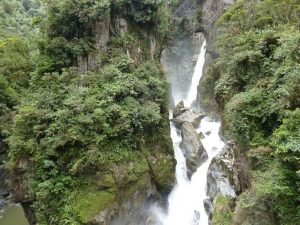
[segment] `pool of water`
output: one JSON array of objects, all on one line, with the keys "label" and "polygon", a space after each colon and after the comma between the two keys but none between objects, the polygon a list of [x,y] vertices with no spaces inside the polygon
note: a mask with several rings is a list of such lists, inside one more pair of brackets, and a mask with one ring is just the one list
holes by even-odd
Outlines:
[{"label": "pool of water", "polygon": [[2,210],[0,212],[0,225],[30,225],[25,217],[24,211],[21,205],[11,205],[13,206],[8,206]]}]

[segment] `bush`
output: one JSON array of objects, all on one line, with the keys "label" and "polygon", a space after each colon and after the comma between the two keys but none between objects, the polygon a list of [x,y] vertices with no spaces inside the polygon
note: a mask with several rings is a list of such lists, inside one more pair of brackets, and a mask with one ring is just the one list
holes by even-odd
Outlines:
[{"label": "bush", "polygon": [[300,100],[299,96],[300,78],[299,56],[300,42],[299,21],[294,17],[300,13],[299,1],[293,0],[283,0],[271,1],[238,1],[223,14],[219,21],[221,32],[218,42],[220,57],[213,68],[213,74],[221,75],[215,88],[215,97],[222,107],[224,122],[228,138],[233,138],[241,150],[245,151],[252,150],[246,155],[251,156],[254,152],[257,157],[255,163],[251,188],[240,196],[234,218],[239,220],[235,221],[236,224],[299,224],[299,200],[297,196],[299,192],[299,157],[300,147],[299,114]]},{"label": "bush", "polygon": [[[154,135],[156,131],[162,127],[162,106],[165,100],[164,82],[159,81],[161,72],[154,63],[149,62],[135,68],[129,58],[122,56],[114,59],[100,71],[95,73],[91,72],[79,75],[76,69],[72,68],[63,70],[62,74],[56,73],[50,73],[34,77],[31,89],[23,99],[15,118],[12,134],[9,139],[10,153],[10,163],[12,167],[23,155],[32,158],[35,172],[33,185],[31,191],[35,200],[34,204],[37,211],[38,220],[42,223],[55,224],[71,211],[63,212],[62,207],[69,207],[71,203],[66,201],[67,196],[76,188],[76,184],[82,182],[77,178],[83,173],[87,173],[92,170],[107,170],[115,163],[132,159],[145,139]],[[144,71],[138,76],[134,75],[139,71]],[[66,187],[60,185],[66,181]]]},{"label": "bush", "polygon": [[278,127],[275,131],[272,136],[272,142],[271,144],[276,151],[275,152],[275,156],[279,157],[282,160],[291,163],[295,163],[295,165],[297,165],[299,161],[300,155],[300,110],[299,108],[293,111],[286,111],[285,114],[282,125]]}]

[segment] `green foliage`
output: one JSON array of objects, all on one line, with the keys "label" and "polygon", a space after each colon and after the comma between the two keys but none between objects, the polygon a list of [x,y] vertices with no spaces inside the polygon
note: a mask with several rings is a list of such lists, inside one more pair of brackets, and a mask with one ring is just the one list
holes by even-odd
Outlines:
[{"label": "green foliage", "polygon": [[55,174],[55,177],[49,178],[39,183],[36,188],[35,192],[36,200],[33,206],[35,208],[36,216],[38,217],[42,224],[69,224],[71,223],[66,223],[61,220],[62,219],[56,215],[61,215],[64,211],[64,207],[67,203],[67,196],[71,195],[70,189],[74,188],[77,184],[75,180],[71,177],[58,174]]},{"label": "green foliage", "polygon": [[231,225],[232,223],[232,213],[233,215],[232,208],[232,201],[228,198],[227,197],[222,195],[223,194],[218,194],[215,199],[214,202],[214,209],[213,214],[212,223],[216,225]]},{"label": "green foliage", "polygon": [[266,94],[262,89],[252,89],[247,92],[242,92],[234,96],[226,106],[225,114],[225,118],[228,123],[228,129],[230,130],[232,137],[236,140],[238,140],[241,145],[245,145],[249,144],[253,147],[256,147],[258,145],[263,145],[267,144],[267,138],[276,124],[276,115],[272,109],[272,98],[270,102],[270,100]]},{"label": "green foliage", "polygon": [[[296,174],[299,169],[299,148],[300,144],[299,127],[300,118],[299,114],[300,100],[299,96],[300,78],[299,56],[300,42],[299,20],[297,18],[300,12],[299,1],[295,0],[284,0],[252,1],[240,0],[228,9],[218,22],[221,27],[221,35],[218,41],[220,56],[213,68],[213,74],[219,79],[215,89],[215,98],[223,108],[224,125],[227,129],[227,136],[233,139],[244,152],[252,148],[250,153],[259,149],[269,149],[268,154],[258,153],[256,165],[257,171],[253,173],[252,188],[241,196],[238,205],[244,202],[248,202],[245,206],[249,218],[256,217],[266,221],[261,224],[270,224],[273,217],[278,217],[278,224],[299,224],[299,212],[297,194],[297,187],[299,179]],[[257,222],[250,221],[250,224],[257,224]]]},{"label": "green foliage", "polygon": [[2,76],[0,74],[0,122],[1,120],[0,127],[1,134],[0,136],[5,136],[9,132],[11,123],[12,123],[12,109],[19,101],[19,96],[15,90],[10,86],[8,81]]},{"label": "green foliage", "polygon": [[[79,222],[81,222],[77,224],[85,223],[89,222],[92,218],[108,206],[113,203],[114,199],[114,195],[110,193],[105,191],[93,190],[86,190],[82,189],[81,191],[75,191],[69,196],[68,202],[75,204],[69,208],[70,212],[78,217]],[[70,220],[71,223],[74,224],[74,221]]]},{"label": "green foliage", "polygon": [[[226,122],[230,132],[237,143],[244,146],[249,144],[253,146],[262,145],[264,141],[271,135],[273,131],[282,121],[282,117],[286,109],[294,109],[300,106],[299,97],[299,68],[297,52],[300,46],[299,31],[295,26],[297,22],[291,18],[289,20],[290,22],[284,26],[286,19],[278,20],[277,15],[271,10],[279,10],[278,8],[269,10],[269,4],[276,4],[272,1],[268,1],[259,3],[250,3],[246,1],[240,1],[226,12],[223,16],[220,21],[224,29],[219,41],[221,56],[214,68],[216,73],[222,74],[215,89],[215,95],[218,102],[222,105],[227,104],[225,113],[226,117]],[[257,19],[261,18],[261,15],[270,16],[279,23],[275,25],[265,24],[258,30],[256,24],[256,19],[248,20],[248,14]],[[283,1],[279,1],[282,6],[284,9],[286,3]],[[290,14],[297,13],[298,8]],[[257,9],[253,15],[253,8]]]},{"label": "green foliage", "polygon": [[4,0],[0,2],[0,37],[8,37],[12,35],[21,35],[25,36],[29,38],[35,37],[38,32],[38,27],[32,27],[32,20],[35,16],[36,18],[40,17],[44,17],[44,13],[43,6],[40,0],[25,0],[21,1],[15,0]]},{"label": "green foliage", "polygon": [[[89,72],[85,74],[78,74],[77,70],[72,68],[65,70],[61,73],[49,73],[41,77],[37,75],[32,82],[32,87],[21,103],[16,116],[12,134],[9,139],[10,147],[10,161],[12,165],[22,156],[27,155],[33,159],[36,173],[35,178],[38,185],[33,191],[37,200],[35,203],[39,220],[46,223],[57,224],[53,218],[62,218],[59,209],[68,203],[64,201],[56,201],[56,194],[52,192],[60,182],[57,178],[60,174],[74,181],[82,173],[87,173],[90,169],[106,170],[113,164],[126,160],[133,160],[140,145],[145,137],[153,135],[162,125],[162,108],[165,103],[166,89],[166,84],[161,78],[162,73],[155,62],[148,62],[135,68],[132,62],[126,55],[111,59],[110,63],[97,73]],[[145,166],[140,163],[134,166],[133,176],[138,176]],[[72,186],[68,186],[61,190],[56,191],[64,197],[72,190]],[[44,182],[48,186],[55,185],[50,189],[44,189]]]},{"label": "green foliage", "polygon": [[[263,171],[255,171],[253,174],[253,178],[252,187],[241,195],[239,198],[239,205],[243,210],[246,218],[252,222],[249,224],[256,224],[264,216],[265,211],[270,214],[271,221],[267,224],[275,224],[275,216],[277,216],[281,224],[297,224],[300,220],[300,209],[298,203],[298,193],[297,186],[294,182],[296,178],[296,174],[292,172],[288,167],[277,161],[273,161]],[[256,218],[252,216],[256,214]]]},{"label": "green foliage", "polygon": [[4,38],[0,40],[0,74],[4,76],[16,90],[21,87],[28,87],[29,77],[31,70],[32,72],[32,67],[29,54],[29,48],[25,41],[18,37],[12,37],[8,38]]},{"label": "green foliage", "polygon": [[300,110],[299,108],[293,111],[287,111],[285,114],[282,125],[276,129],[272,136],[272,145],[276,150],[275,155],[278,157],[282,158],[284,161],[298,164],[300,160]]},{"label": "green foliage", "polygon": [[19,102],[20,97],[24,91],[29,85],[30,74],[33,69],[33,65],[32,60],[36,47],[35,43],[29,43],[31,38],[37,35],[39,29],[31,26],[31,20],[32,16],[42,14],[42,8],[39,1],[30,1],[27,9],[24,8],[20,1],[12,0],[10,1],[1,1],[0,4],[0,93],[1,97],[0,108],[0,139],[4,138],[9,134],[14,113],[14,109]]},{"label": "green foliage", "polygon": [[151,22],[154,20],[155,14],[158,9],[162,4],[162,0],[132,0],[133,11],[133,15],[136,22],[140,23],[144,23]]},{"label": "green foliage", "polygon": [[[47,10],[48,14],[45,25],[43,29],[46,34],[46,36],[39,38],[39,47],[43,57],[38,59],[37,67],[36,71],[41,75],[46,72],[61,71],[62,68],[70,67],[75,65],[77,56],[87,55],[93,48],[95,28],[94,29],[95,23],[109,17],[110,4],[110,0],[99,0],[95,1],[87,0],[83,1],[75,0],[77,1],[69,0],[59,1],[47,1]],[[34,23],[39,23],[39,18],[34,16]]]},{"label": "green foliage", "polygon": [[[149,171],[148,163],[141,148],[149,140],[156,143],[166,142],[165,147],[169,151],[168,123],[166,102],[167,84],[158,62],[151,58],[157,58],[160,47],[165,40],[171,18],[169,9],[162,7],[162,1],[152,0],[139,1],[115,0],[62,0],[47,1],[32,0],[0,1],[0,27],[5,29],[0,34],[0,127],[2,134],[6,136],[9,147],[9,167],[13,173],[21,159],[28,158],[33,172],[28,176],[29,190],[28,198],[33,204],[39,224],[84,224],[93,216],[112,203],[117,196],[116,185],[130,187],[129,192],[133,194],[137,185],[146,186],[147,177],[139,178]],[[95,50],[95,40],[99,34],[99,22],[107,21],[114,28],[113,21],[120,16],[128,21],[128,33],[119,36],[111,29],[107,50],[100,53]],[[89,58],[94,53],[101,61],[101,70],[80,74],[76,68],[77,56]],[[146,26],[157,39],[157,47],[154,57],[150,54],[150,41],[145,39],[145,30]],[[127,165],[123,172],[124,182],[115,184],[115,166]],[[173,164],[163,162],[159,166],[163,167],[163,175],[171,172]],[[47,10],[47,16],[44,12],[44,5]]]},{"label": "green foliage", "polygon": [[69,0],[60,1],[52,1],[48,3],[48,24],[47,29],[48,35],[52,38],[62,36],[68,40],[72,39],[76,37],[78,38],[83,37],[86,35],[90,35],[92,31],[92,27],[95,22],[103,18],[107,15],[109,8],[110,3],[109,0],[99,0],[95,1],[87,0],[81,1],[77,0],[73,1]]}]

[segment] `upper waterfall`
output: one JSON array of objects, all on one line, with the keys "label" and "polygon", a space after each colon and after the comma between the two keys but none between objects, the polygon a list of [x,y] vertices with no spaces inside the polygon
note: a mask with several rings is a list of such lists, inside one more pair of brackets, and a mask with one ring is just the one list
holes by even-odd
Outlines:
[{"label": "upper waterfall", "polygon": [[206,45],[206,40],[205,40],[202,45],[194,72],[190,88],[188,92],[188,96],[187,97],[184,101],[186,107],[191,107],[193,102],[197,100],[198,86],[203,73],[203,69],[205,61]]}]

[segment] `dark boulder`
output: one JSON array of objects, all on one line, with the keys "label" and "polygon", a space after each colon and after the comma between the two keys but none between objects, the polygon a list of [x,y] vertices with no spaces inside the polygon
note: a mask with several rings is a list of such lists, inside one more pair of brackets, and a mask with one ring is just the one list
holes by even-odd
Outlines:
[{"label": "dark boulder", "polygon": [[195,172],[200,165],[206,161],[208,157],[207,153],[202,144],[199,136],[194,127],[192,123],[188,122],[184,122],[181,128],[182,142],[181,141],[180,147],[182,150],[186,160],[186,162],[189,178]]}]

